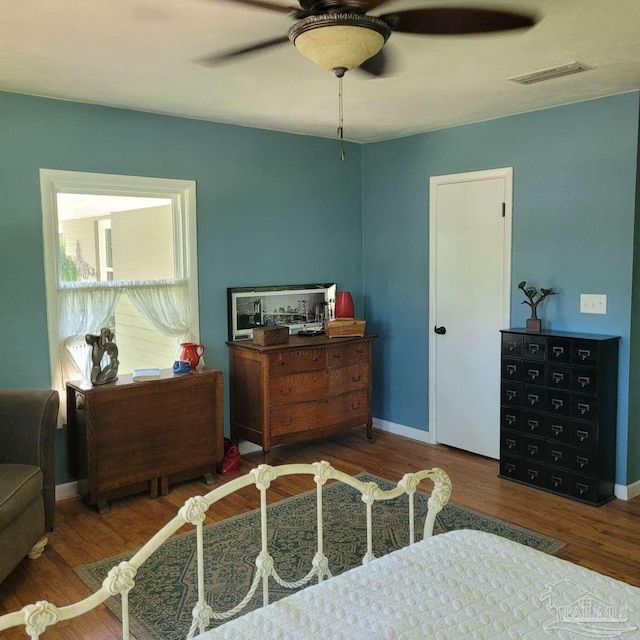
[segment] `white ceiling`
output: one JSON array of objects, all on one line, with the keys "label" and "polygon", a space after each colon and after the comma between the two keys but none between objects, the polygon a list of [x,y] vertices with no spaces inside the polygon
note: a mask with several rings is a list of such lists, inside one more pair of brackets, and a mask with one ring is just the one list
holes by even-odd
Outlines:
[{"label": "white ceiling", "polygon": [[[0,90],[24,93],[324,137],[335,137],[338,118],[338,79],[300,55],[289,42],[212,67],[203,67],[193,60],[285,34],[293,21],[286,15],[234,4],[225,0],[18,0],[4,4],[0,24]],[[344,139],[360,142],[381,140],[639,89],[640,85],[640,0],[487,0],[488,6],[537,12],[542,19],[532,30],[497,35],[442,37],[393,34],[386,45],[396,71],[391,77],[371,78],[358,71],[349,72],[344,79]],[[526,86],[511,83],[507,78],[575,61],[594,68],[584,73]],[[484,6],[483,2],[432,0],[391,0],[373,14],[423,6],[458,5]],[[289,6],[296,1],[272,0]]]}]

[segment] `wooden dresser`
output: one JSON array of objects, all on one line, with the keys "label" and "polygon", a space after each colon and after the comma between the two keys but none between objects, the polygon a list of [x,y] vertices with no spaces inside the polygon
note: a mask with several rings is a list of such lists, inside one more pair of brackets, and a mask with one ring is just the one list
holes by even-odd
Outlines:
[{"label": "wooden dresser", "polygon": [[502,352],[500,476],[594,505],[600,505],[614,497],[616,454],[618,352],[619,337],[561,332],[528,333],[523,329],[502,330]]},{"label": "wooden dresser", "polygon": [[366,425],[367,437],[372,438],[371,391],[371,345],[376,335],[348,338],[328,338],[324,336],[302,337],[293,335],[287,344],[260,346],[250,341],[228,342],[230,353],[230,391],[231,437],[235,440],[241,438],[260,445],[265,453],[277,445],[330,435],[360,425]]},{"label": "wooden dresser", "polygon": [[208,483],[213,482],[216,466],[223,456],[224,423],[223,406],[223,374],[219,369],[204,369],[177,376],[170,370],[162,370],[160,380],[133,383],[131,375],[121,375],[117,381],[99,386],[83,382],[67,383],[67,412],[70,473],[78,477],[78,491],[88,504],[96,504],[101,514],[109,510],[108,500],[148,490],[151,496],[166,495],[171,482],[203,476]]}]

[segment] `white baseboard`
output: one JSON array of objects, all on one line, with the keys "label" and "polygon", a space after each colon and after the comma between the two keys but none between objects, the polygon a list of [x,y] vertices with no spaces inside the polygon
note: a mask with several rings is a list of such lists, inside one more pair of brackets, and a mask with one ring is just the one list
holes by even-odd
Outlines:
[{"label": "white baseboard", "polygon": [[640,495],[640,481],[637,481],[629,485],[620,485],[616,484],[614,488],[614,493],[617,498],[623,500],[627,501],[632,499]]},{"label": "white baseboard", "polygon": [[58,501],[78,496],[78,490],[77,481],[56,485],[55,492],[55,497],[56,501]]},{"label": "white baseboard", "polygon": [[373,427],[376,429],[405,437],[425,443],[430,443],[429,432],[419,429],[383,420],[377,418],[373,418]]}]

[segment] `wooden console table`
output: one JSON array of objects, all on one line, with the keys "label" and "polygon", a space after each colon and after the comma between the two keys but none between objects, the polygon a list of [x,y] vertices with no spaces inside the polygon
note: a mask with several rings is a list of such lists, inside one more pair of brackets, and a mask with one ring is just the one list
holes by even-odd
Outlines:
[{"label": "wooden console table", "polygon": [[134,383],[131,375],[121,375],[116,382],[94,387],[87,381],[67,383],[68,456],[71,473],[78,478],[78,492],[88,504],[96,504],[100,513],[108,512],[110,499],[149,490],[151,497],[166,495],[172,482],[203,476],[208,484],[213,482],[216,466],[223,456],[224,421],[223,410],[223,374],[219,369],[205,369],[175,376],[171,370],[162,370],[159,380]]},{"label": "wooden console table", "polygon": [[261,446],[265,454],[272,446],[326,436],[360,425],[366,425],[368,439],[372,439],[371,388],[371,345],[376,336],[329,338],[325,336],[302,337],[293,335],[287,344],[260,346],[250,340],[227,343],[230,350],[230,402],[232,439],[242,438]]}]

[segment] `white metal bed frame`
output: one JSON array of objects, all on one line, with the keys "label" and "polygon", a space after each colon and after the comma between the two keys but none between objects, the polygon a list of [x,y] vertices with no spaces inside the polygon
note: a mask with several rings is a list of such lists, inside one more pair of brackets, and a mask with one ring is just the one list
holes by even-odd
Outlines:
[{"label": "white metal bed frame", "polygon": [[[81,601],[66,606],[58,607],[45,600],[28,605],[17,611],[0,617],[0,631],[13,627],[24,625],[26,634],[33,640],[38,640],[48,627],[62,621],[77,617],[95,608],[110,597],[120,595],[122,607],[122,639],[129,639],[128,594],[134,586],[137,571],[150,555],[186,523],[196,526],[198,598],[187,640],[205,631],[211,620],[225,620],[241,611],[251,599],[262,581],[264,606],[269,603],[269,577],[285,588],[295,589],[307,584],[315,577],[320,581],[331,576],[323,546],[323,487],[328,480],[340,481],[360,491],[366,507],[367,531],[367,549],[362,561],[364,565],[374,558],[372,550],[372,506],[374,502],[392,499],[404,494],[409,495],[409,544],[414,544],[414,495],[421,480],[430,478],[434,487],[428,502],[428,509],[423,532],[425,538],[432,535],[436,516],[448,501],[451,493],[451,480],[442,469],[436,468],[405,474],[394,489],[383,491],[375,482],[363,482],[331,466],[327,461],[308,464],[292,464],[276,466],[261,465],[246,474],[215,489],[205,495],[188,499],[175,517],[157,532],[130,560],[121,562],[110,570],[100,589]],[[261,550],[255,560],[256,570],[253,581],[247,594],[236,606],[226,612],[216,612],[206,603],[204,580],[203,524],[209,507],[223,498],[253,483],[260,492],[261,532]],[[300,580],[288,583],[278,575],[268,549],[267,522],[267,489],[275,478],[296,474],[313,475],[316,484],[317,550],[313,558],[311,570]]]}]

